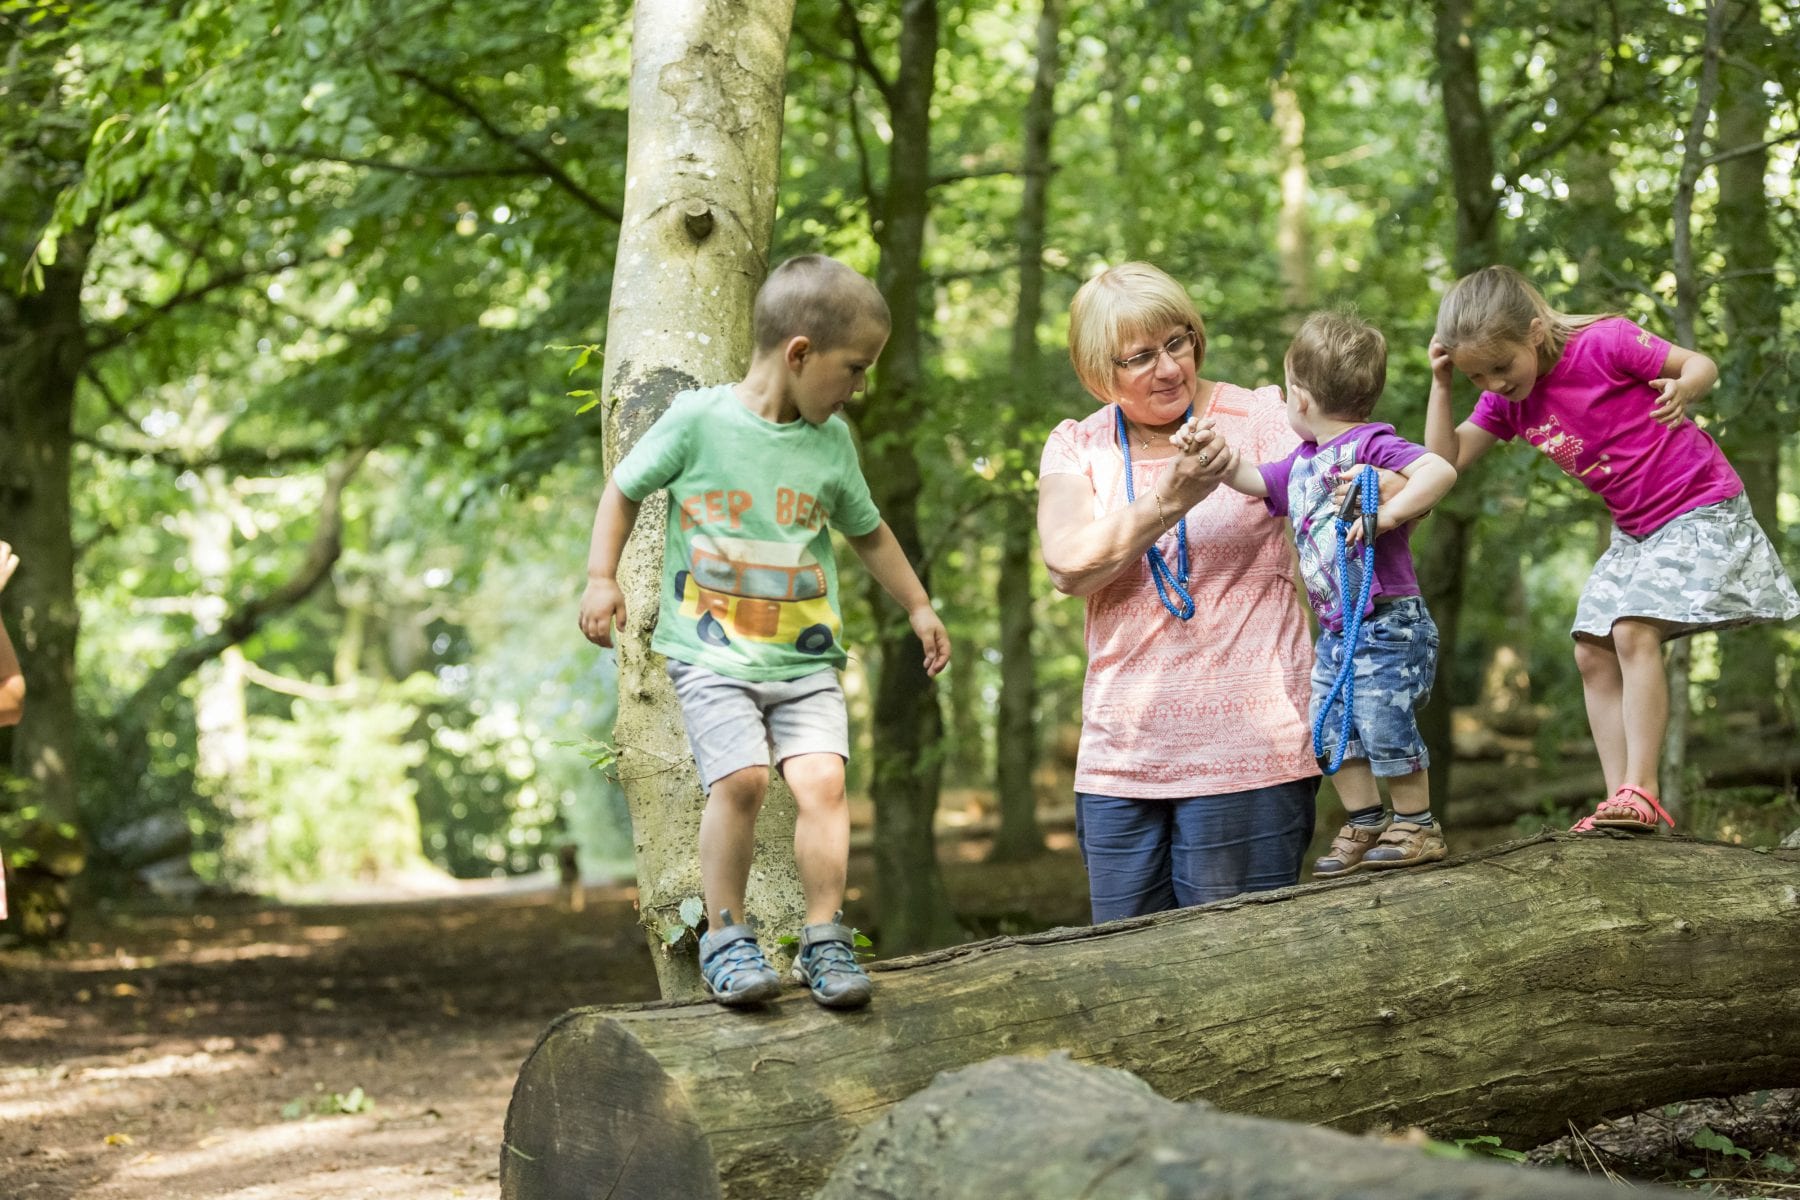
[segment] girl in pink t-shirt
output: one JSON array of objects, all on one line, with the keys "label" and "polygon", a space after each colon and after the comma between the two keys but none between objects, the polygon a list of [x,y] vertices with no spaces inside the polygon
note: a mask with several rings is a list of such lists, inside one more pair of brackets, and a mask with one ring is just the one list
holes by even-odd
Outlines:
[{"label": "girl in pink t-shirt", "polygon": [[[1661,643],[1702,630],[1789,619],[1800,614],[1800,600],[1778,556],[1752,515],[1740,480],[1714,441],[1685,414],[1714,384],[1719,372],[1709,357],[1671,344],[1619,317],[1570,315],[1555,310],[1517,271],[1494,265],[1460,279],[1442,301],[1430,354],[1433,374],[1425,444],[1463,470],[1498,442],[1521,436],[1603,500],[1615,522],[1614,538],[1583,589],[1572,632],[1590,722],[1610,796],[1574,827],[1578,831],[1603,826],[1654,832],[1658,818],[1674,826],[1657,799],[1659,755],[1669,715]],[[1461,371],[1483,391],[1470,418],[1456,426],[1449,397],[1453,369]]]}]

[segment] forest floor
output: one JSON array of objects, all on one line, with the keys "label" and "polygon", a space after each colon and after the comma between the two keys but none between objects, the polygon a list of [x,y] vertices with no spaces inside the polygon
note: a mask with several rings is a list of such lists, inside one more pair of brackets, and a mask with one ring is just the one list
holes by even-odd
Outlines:
[{"label": "forest floor", "polygon": [[[217,901],[179,910],[121,912],[93,920],[53,954],[0,951],[0,1177],[8,1200],[417,1200],[496,1196],[502,1124],[517,1069],[549,1020],[573,1006],[651,1000],[656,988],[650,954],[636,925],[631,887],[589,887],[579,914],[556,889],[475,885],[436,895],[347,904],[286,906]],[[1643,1179],[1735,1178],[1713,1195],[1796,1197],[1800,1177],[1780,1171],[1800,1154],[1800,1103],[1791,1091],[1666,1108],[1593,1130],[1533,1155]],[[1022,866],[980,866],[978,841],[947,846],[945,871],[953,901],[979,936],[1085,922],[1085,875],[1067,832],[1053,836],[1054,854]],[[872,868],[860,855],[852,863],[851,921],[868,917],[857,911]],[[1483,838],[1458,838],[1462,850]]]}]

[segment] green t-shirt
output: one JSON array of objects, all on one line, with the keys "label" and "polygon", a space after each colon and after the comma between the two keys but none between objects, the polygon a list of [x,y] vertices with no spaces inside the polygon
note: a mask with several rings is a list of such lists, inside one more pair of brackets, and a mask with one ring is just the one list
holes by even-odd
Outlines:
[{"label": "green t-shirt", "polygon": [[836,416],[817,427],[800,420],[778,425],[753,414],[736,398],[732,384],[682,392],[618,465],[612,478],[626,497],[637,503],[661,487],[670,490],[661,605],[651,648],[672,658],[745,681],[791,679],[845,663],[837,578],[828,525],[852,537],[871,533],[881,522],[859,465],[848,426]]}]

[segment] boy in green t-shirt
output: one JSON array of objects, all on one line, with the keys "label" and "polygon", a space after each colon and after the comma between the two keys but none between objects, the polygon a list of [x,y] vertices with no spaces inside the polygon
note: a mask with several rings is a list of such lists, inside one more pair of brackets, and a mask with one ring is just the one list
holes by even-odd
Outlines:
[{"label": "boy in green t-shirt", "polygon": [[699,855],[709,929],[700,944],[701,972],[711,993],[728,1006],[773,999],[780,983],[749,926],[732,919],[743,911],[756,819],[768,787],[770,753],[797,800],[795,852],[807,910],[794,969],[821,1005],[848,1008],[868,1003],[872,982],[855,961],[851,931],[840,923],[850,833],[844,779],[849,744],[844,699],[834,670],[845,663],[830,526],[842,533],[878,582],[903,607],[924,647],[927,674],[936,675],[950,660],[949,638],[923,587],[869,496],[847,425],[833,418],[858,391],[889,336],[888,306],[870,280],[829,257],[810,255],[788,260],[773,271],[755,297],[753,361],[742,382],[682,392],[614,469],[597,511],[579,625],[589,640],[606,647],[627,616],[615,572],[642,500],[659,487],[670,491],[661,603],[652,649],[665,655],[707,797],[700,828]]}]

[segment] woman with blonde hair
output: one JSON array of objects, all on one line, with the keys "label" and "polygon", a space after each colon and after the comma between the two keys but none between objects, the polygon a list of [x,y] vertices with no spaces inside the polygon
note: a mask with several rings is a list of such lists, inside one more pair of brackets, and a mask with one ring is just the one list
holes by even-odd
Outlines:
[{"label": "woman with blonde hair", "polygon": [[[1193,905],[1295,883],[1312,834],[1318,775],[1307,728],[1311,655],[1285,524],[1259,501],[1218,486],[1233,473],[1239,452],[1260,462],[1283,459],[1297,444],[1279,387],[1250,389],[1204,378],[1206,328],[1183,287],[1148,263],[1125,263],[1088,280],[1072,302],[1069,341],[1075,374],[1102,407],[1082,420],[1064,420],[1049,436],[1040,465],[1038,523],[1043,558],[1057,590],[1085,599],[1087,662],[1076,776],[1077,834],[1089,875],[1095,922]],[[1181,453],[1169,439],[1194,417],[1191,451]]]}]

